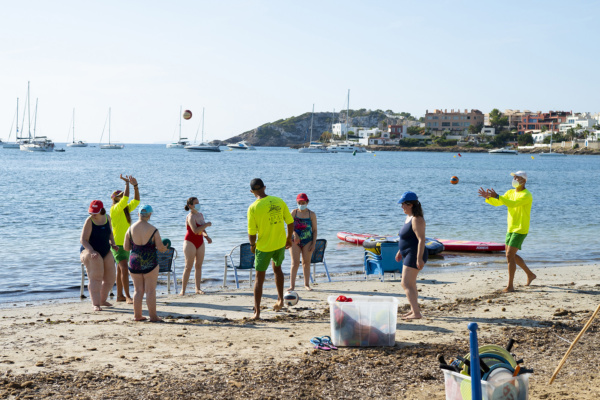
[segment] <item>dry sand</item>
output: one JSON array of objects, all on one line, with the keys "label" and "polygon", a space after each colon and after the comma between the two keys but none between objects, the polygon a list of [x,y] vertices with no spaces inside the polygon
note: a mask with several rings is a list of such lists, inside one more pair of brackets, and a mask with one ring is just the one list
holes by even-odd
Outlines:
[{"label": "dry sand", "polygon": [[[89,299],[78,303],[10,307],[0,310],[0,398],[298,398],[377,398],[444,399],[444,381],[435,356],[441,352],[448,359],[468,352],[468,322],[479,323],[479,343],[505,345],[510,337],[519,341],[513,350],[524,362],[524,366],[535,369],[530,381],[530,399],[600,399],[600,339],[597,335],[600,317],[578,343],[554,384],[550,386],[546,383],[568,347],[600,302],[600,265],[536,269],[537,278],[530,287],[524,287],[525,275],[518,270],[515,293],[503,294],[498,291],[506,282],[506,272],[477,269],[462,272],[420,273],[418,284],[425,319],[408,322],[398,319],[395,347],[379,348],[343,348],[329,352],[314,350],[309,342],[310,337],[330,334],[328,295],[381,295],[398,297],[403,311],[407,303],[399,281],[388,278],[383,284],[376,279],[325,283],[322,276],[312,292],[298,289],[301,300],[297,307],[278,312],[263,309],[261,321],[252,322],[252,290],[246,288],[179,297],[173,295],[158,298],[158,310],[165,323],[133,322],[131,306],[120,303],[101,312],[92,312]],[[276,298],[275,289],[267,288],[262,305],[271,306]]]}]

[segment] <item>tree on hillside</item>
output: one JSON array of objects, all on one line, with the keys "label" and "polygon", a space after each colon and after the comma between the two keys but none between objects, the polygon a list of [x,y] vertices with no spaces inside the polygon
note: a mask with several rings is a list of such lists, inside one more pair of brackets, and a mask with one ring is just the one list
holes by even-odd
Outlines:
[{"label": "tree on hillside", "polygon": [[332,132],[326,131],[321,134],[319,141],[323,143],[328,143],[332,140],[333,136]]},{"label": "tree on hillside", "polygon": [[420,127],[416,126],[412,126],[407,128],[407,134],[412,135],[420,135],[422,132]]},{"label": "tree on hillside", "polygon": [[543,125],[541,128],[541,131],[542,133],[548,131],[548,129],[547,125]]},{"label": "tree on hillside", "polygon": [[490,125],[495,128],[496,133],[500,133],[502,131],[502,127],[508,126],[508,117],[502,115],[502,114],[498,109],[494,109],[490,112],[489,117]]},{"label": "tree on hillside", "polygon": [[477,134],[481,132],[483,128],[483,123],[478,123],[480,124],[472,125],[474,124],[469,125],[468,130],[470,134]]},{"label": "tree on hillside", "polygon": [[517,141],[520,146],[533,145],[534,141],[531,133],[526,133],[528,134],[519,135]]}]

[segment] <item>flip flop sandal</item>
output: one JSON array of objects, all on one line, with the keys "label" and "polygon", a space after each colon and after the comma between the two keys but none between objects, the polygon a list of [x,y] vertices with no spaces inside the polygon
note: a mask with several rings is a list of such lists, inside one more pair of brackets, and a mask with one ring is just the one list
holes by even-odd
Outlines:
[{"label": "flip flop sandal", "polygon": [[329,347],[329,348],[333,350],[337,350],[338,349],[332,342],[331,338],[328,336],[322,336],[321,339],[322,344]]},{"label": "flip flop sandal", "polygon": [[321,338],[319,337],[312,337],[314,338],[310,339],[310,343],[313,344],[315,349],[327,351],[331,350],[328,346],[324,345]]}]

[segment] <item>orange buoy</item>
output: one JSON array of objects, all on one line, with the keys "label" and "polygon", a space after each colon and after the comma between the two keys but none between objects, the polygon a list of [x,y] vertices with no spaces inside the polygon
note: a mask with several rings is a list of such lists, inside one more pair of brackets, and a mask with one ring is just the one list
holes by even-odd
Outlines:
[{"label": "orange buoy", "polygon": [[458,177],[454,176],[452,176],[450,180],[451,183],[455,185],[456,183],[457,185],[459,181]]}]

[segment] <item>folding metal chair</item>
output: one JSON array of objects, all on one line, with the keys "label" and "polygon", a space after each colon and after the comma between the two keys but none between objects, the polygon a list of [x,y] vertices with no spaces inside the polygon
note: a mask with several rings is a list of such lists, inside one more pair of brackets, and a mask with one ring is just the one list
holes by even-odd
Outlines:
[{"label": "folding metal chair", "polygon": [[249,271],[249,282],[252,287],[252,277],[254,269],[254,265],[255,255],[252,253],[250,243],[244,243],[233,248],[230,253],[225,255],[223,287],[227,287],[227,273],[229,268],[233,269],[235,278],[236,288],[239,288],[238,270],[245,270]]}]

